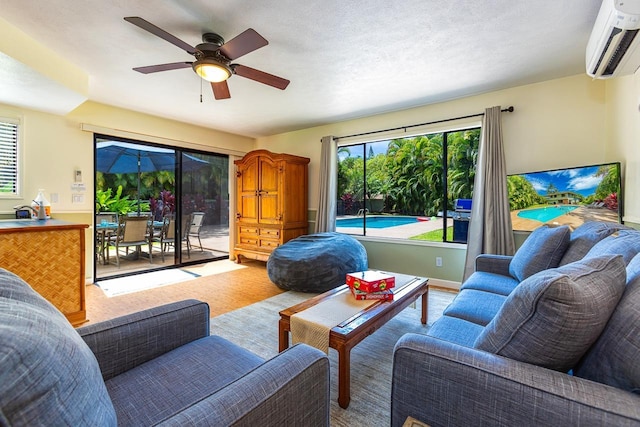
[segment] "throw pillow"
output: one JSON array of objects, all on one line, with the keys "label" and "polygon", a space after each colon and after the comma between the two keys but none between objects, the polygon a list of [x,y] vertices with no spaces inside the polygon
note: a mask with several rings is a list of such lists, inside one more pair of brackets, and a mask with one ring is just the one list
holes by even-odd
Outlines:
[{"label": "throw pillow", "polygon": [[625,292],[601,335],[574,371],[574,375],[616,387],[631,392],[640,394],[640,363],[638,363],[638,351],[640,344],[640,254],[634,257],[627,267],[627,284]]},{"label": "throw pillow", "polygon": [[640,231],[634,230],[621,230],[617,233],[609,236],[599,242],[591,248],[585,257],[618,254],[622,255],[626,264],[628,264],[634,256],[640,252]]},{"label": "throw pillow", "polygon": [[555,269],[546,270],[526,279],[509,296],[496,316],[485,328],[474,344],[476,348],[509,358],[552,369],[565,372],[574,367],[583,355],[596,340],[604,328],[624,291],[626,275],[625,265],[620,255],[589,258]]},{"label": "throw pillow", "polygon": [[71,425],[115,426],[117,422],[114,408],[105,386],[97,361],[90,349],[61,313],[17,276],[0,268],[0,361],[0,424],[15,425],[44,425],[48,424]]},{"label": "throw pillow", "polygon": [[524,280],[532,275],[544,270],[557,267],[568,245],[570,236],[570,230],[568,226],[552,227],[544,225],[533,231],[517,251],[510,263],[509,268],[510,275],[520,281]]},{"label": "throw pillow", "polygon": [[559,265],[565,265],[579,260],[583,258],[595,244],[619,230],[626,228],[624,225],[618,223],[601,221],[588,221],[576,228],[570,235],[570,241],[567,249],[561,260]]}]

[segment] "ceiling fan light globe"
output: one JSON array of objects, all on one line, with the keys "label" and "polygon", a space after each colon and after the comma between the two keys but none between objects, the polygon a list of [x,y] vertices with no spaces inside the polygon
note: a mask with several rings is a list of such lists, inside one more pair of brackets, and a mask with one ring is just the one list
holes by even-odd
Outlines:
[{"label": "ceiling fan light globe", "polygon": [[225,64],[211,59],[201,59],[193,63],[193,69],[200,77],[210,82],[218,83],[227,80],[231,76],[232,72],[231,68]]}]

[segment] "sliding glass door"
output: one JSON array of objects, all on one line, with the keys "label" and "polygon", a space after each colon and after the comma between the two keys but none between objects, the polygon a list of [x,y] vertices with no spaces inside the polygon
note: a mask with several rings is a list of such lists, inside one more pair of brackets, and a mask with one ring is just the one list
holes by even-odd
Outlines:
[{"label": "sliding glass door", "polygon": [[[101,278],[126,275],[138,272],[218,259],[228,258],[229,243],[228,156],[182,149],[96,134],[95,139],[95,256],[95,278]],[[146,216],[148,226],[145,235],[132,237],[133,226],[127,227],[128,218]]]},{"label": "sliding glass door", "polygon": [[[180,253],[182,263],[213,259],[228,258],[229,246],[229,181],[228,177],[229,165],[228,156],[183,151],[181,155],[183,168],[179,184],[181,197],[182,228],[184,237],[183,242],[183,249]],[[184,167],[190,163],[189,157],[205,162],[207,167],[193,168]]]}]

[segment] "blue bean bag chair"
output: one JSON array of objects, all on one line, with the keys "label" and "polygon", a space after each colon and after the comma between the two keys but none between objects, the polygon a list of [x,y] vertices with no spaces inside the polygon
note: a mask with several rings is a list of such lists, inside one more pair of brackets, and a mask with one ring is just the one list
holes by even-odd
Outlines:
[{"label": "blue bean bag chair", "polygon": [[276,248],[271,254],[267,263],[267,272],[270,280],[281,289],[317,293],[333,289],[345,283],[345,277],[347,273],[368,270],[367,254],[363,245],[351,236],[335,232],[328,232],[301,236],[291,240]]}]

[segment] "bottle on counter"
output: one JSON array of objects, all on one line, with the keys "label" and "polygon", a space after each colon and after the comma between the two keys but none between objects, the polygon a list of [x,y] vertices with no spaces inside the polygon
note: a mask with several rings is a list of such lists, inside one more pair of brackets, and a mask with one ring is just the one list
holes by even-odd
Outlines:
[{"label": "bottle on counter", "polygon": [[49,202],[44,195],[44,189],[39,189],[38,194],[31,204],[32,209],[31,216],[34,219],[51,219],[51,206]]}]

